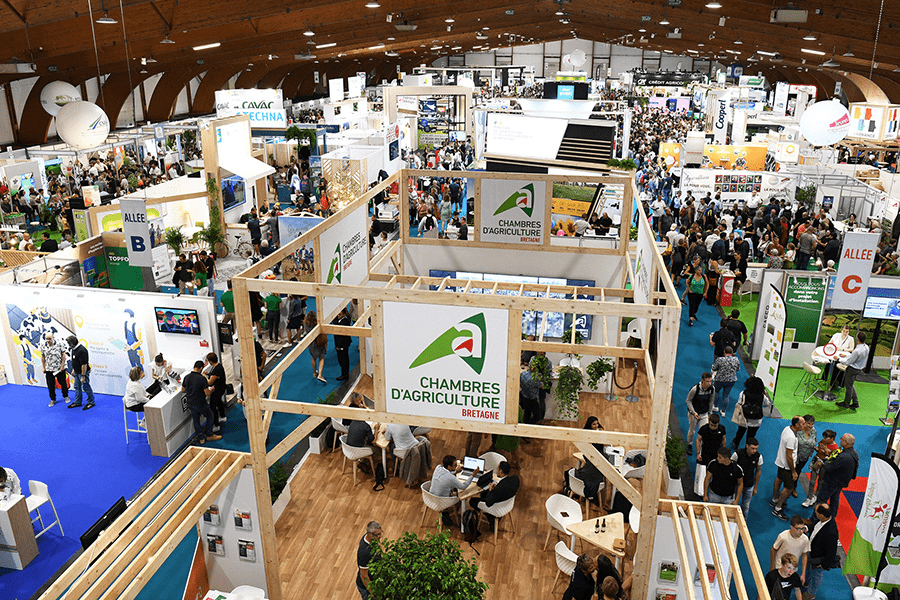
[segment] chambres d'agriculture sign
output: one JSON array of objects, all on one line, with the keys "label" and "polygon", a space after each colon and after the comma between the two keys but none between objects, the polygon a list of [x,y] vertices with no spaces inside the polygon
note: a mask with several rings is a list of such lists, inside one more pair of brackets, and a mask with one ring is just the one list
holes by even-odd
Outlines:
[{"label": "chambres d'agriculture sign", "polygon": [[505,180],[483,179],[481,183],[480,234],[480,241],[522,244],[541,245],[543,241],[546,198],[546,182],[526,180]]}]

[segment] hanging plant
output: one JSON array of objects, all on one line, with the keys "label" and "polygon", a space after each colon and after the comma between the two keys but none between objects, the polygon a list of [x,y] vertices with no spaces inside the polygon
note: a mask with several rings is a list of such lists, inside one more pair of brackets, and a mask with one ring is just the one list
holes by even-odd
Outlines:
[{"label": "hanging plant", "polygon": [[[573,332],[571,327],[566,329],[562,337],[562,343],[569,344],[573,343],[577,345],[580,345],[584,343],[584,339],[578,330],[576,329],[574,333],[574,343],[573,340]],[[573,357],[577,359],[581,359],[581,355],[576,354],[572,352],[566,352],[567,356]]]},{"label": "hanging plant", "polygon": [[552,365],[546,356],[536,355],[530,359],[529,366],[532,372],[533,379],[544,389],[549,389],[551,385],[552,373]]},{"label": "hanging plant", "polygon": [[587,385],[593,390],[597,389],[600,380],[608,373],[613,372],[614,363],[612,359],[601,357],[590,363],[586,368],[586,370],[588,377]]},{"label": "hanging plant", "polygon": [[563,366],[559,369],[557,385],[555,392],[555,396],[557,407],[557,413],[562,418],[578,419],[579,415],[579,397],[580,390],[583,384],[584,377],[580,368],[569,366]]}]

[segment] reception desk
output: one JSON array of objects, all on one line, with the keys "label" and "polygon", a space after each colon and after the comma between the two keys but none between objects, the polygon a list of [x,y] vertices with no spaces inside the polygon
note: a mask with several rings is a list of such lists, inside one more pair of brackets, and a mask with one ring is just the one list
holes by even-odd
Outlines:
[{"label": "reception desk", "polygon": [[144,406],[146,424],[149,442],[152,455],[167,457],[172,456],[194,433],[192,416],[186,405],[184,395],[181,391],[181,384],[173,381],[170,386],[171,391],[162,390],[148,402]]},{"label": "reception desk", "polygon": [[37,556],[38,550],[33,527],[26,506],[25,496],[14,494],[8,500],[0,502],[0,567],[22,570]]}]

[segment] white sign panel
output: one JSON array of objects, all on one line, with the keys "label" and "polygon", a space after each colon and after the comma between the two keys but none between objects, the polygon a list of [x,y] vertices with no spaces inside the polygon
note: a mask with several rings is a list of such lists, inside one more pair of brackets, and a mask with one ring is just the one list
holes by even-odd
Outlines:
[{"label": "white sign panel", "polygon": [[789,87],[787,83],[783,82],[777,82],[775,92],[773,106],[773,113],[778,116],[783,116],[786,114],[789,91]]},{"label": "white sign panel", "polygon": [[749,200],[754,191],[760,198],[767,199],[774,195],[783,195],[789,198],[793,198],[797,183],[797,175],[755,171],[732,171],[717,169],[690,169],[684,168],[682,172],[681,190],[692,190],[694,198],[704,197],[708,191],[713,197],[719,192],[726,207],[739,200]]},{"label": "white sign panel", "polygon": [[725,144],[728,126],[730,119],[730,114],[729,101],[727,96],[721,96],[717,98],[717,102],[713,107],[714,112],[713,119],[713,128],[714,140],[716,144]]},{"label": "white sign panel", "polygon": [[125,238],[129,262],[131,266],[153,267],[152,245],[151,241],[145,201],[139,198],[121,198],[120,202],[123,230]]},{"label": "white sign panel", "polygon": [[264,128],[284,129],[287,125],[286,112],[283,107],[284,103],[281,89],[240,89],[238,90],[219,90],[215,92],[216,102],[216,111],[218,118],[239,115],[247,115],[250,119],[251,127]]},{"label": "white sign panel", "polygon": [[450,418],[492,423],[505,423],[508,317],[507,310],[473,307],[383,302],[384,356],[389,357],[384,368],[386,406],[388,413]]},{"label": "white sign panel", "polygon": [[848,137],[861,139],[876,140],[880,140],[882,122],[884,118],[884,107],[857,104],[851,106],[851,122]]},{"label": "white sign panel", "polygon": [[773,285],[768,306],[767,305],[764,315],[764,328],[762,348],[756,373],[762,380],[771,397],[774,397],[781,357],[786,319],[786,307],[780,292]]},{"label": "white sign panel", "polygon": [[329,97],[332,102],[341,102],[344,98],[344,78],[328,79],[329,87]]},{"label": "white sign panel", "polygon": [[485,242],[497,242],[521,244],[539,245],[543,243],[546,196],[546,182],[526,180],[503,180],[481,179],[480,228],[480,241]]},{"label": "white sign panel", "polygon": [[[647,228],[639,223],[638,230],[637,253],[634,271],[635,280],[633,281],[634,299],[635,304],[650,304],[653,253],[654,237],[646,232]],[[642,338],[646,339],[647,325],[647,318],[639,320]]]},{"label": "white sign panel", "polygon": [[880,237],[879,233],[847,232],[845,236],[840,256],[839,267],[835,283],[831,304],[831,308],[836,309],[862,310],[864,308],[870,276],[875,254]]},{"label": "white sign panel", "polygon": [[[367,206],[361,206],[355,211],[327,229],[319,238],[320,248],[318,271],[323,282],[327,284],[362,285],[368,277],[368,261]],[[323,321],[336,308],[350,299],[330,298],[326,297],[323,302],[322,311],[319,318]]]},{"label": "white sign panel", "polygon": [[559,119],[502,113],[489,113],[487,119],[486,152],[496,155],[548,159],[555,159],[568,124],[568,119]]}]

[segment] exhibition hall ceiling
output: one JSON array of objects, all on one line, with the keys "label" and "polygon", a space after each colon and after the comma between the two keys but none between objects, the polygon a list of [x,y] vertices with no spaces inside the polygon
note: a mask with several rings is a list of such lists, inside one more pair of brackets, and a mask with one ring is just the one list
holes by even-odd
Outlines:
[{"label": "exhibition hall ceiling", "polygon": [[[301,1],[247,0],[0,0],[0,23],[5,34],[0,52],[0,82],[41,74],[78,84],[98,74],[127,74],[139,80],[157,73],[176,71],[197,74],[213,69],[234,74],[250,67],[261,74],[322,67],[336,62],[349,72],[364,71],[384,76],[398,65],[405,70],[445,55],[574,38],[662,51],[776,69],[815,69],[833,56],[837,71],[869,76],[875,50],[875,74],[897,81],[900,61],[900,3],[865,0],[794,2],[791,11],[783,0],[669,0],[614,2],[595,0],[507,0],[502,2],[432,0],[426,3],[415,0],[305,0]],[[199,50],[193,48],[218,43],[216,47]],[[796,22],[771,22],[775,8],[778,20]],[[34,73],[21,65],[35,65]],[[96,22],[103,17],[115,22]]]}]

